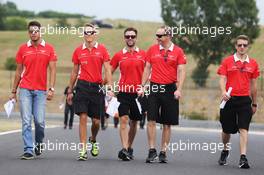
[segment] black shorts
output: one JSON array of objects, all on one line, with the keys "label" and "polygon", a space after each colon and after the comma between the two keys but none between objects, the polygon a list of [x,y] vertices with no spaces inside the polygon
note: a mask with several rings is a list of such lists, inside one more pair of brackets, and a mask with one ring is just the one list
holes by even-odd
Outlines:
[{"label": "black shorts", "polygon": [[105,104],[104,97],[104,93],[100,91],[100,88],[98,84],[92,83],[87,82],[82,80],[78,80],[76,87],[76,94],[75,94],[73,102],[74,102],[74,110],[75,114],[80,115],[80,113],[87,113],[87,114],[90,118],[94,118],[99,119],[104,115],[105,111],[104,102]]},{"label": "black shorts", "polygon": [[252,101],[250,97],[248,96],[234,96],[228,101],[227,102],[224,108],[220,110],[220,121],[222,126],[223,132],[229,134],[233,134],[237,133],[240,129],[244,129],[248,130],[252,117],[253,114],[251,105]]},{"label": "black shorts", "polygon": [[[171,83],[173,84],[163,85],[164,89],[165,90],[154,91],[156,92],[150,91],[150,95],[148,97],[148,108],[147,117],[148,121],[156,121],[157,123],[169,125],[178,125],[179,123],[179,100],[175,98],[174,93],[174,92],[177,88],[175,83]],[[161,86],[160,84],[152,83],[151,84],[150,89],[155,89],[151,87],[153,86]]]},{"label": "black shorts", "polygon": [[136,103],[137,93],[131,93],[119,92],[119,95],[118,93],[117,98],[120,103],[119,107],[118,108],[119,116],[121,117],[125,115],[128,115],[131,120],[138,121],[142,119],[142,115],[141,115],[137,105]]},{"label": "black shorts", "polygon": [[144,97],[138,97],[138,100],[140,104],[142,109],[142,113],[144,113],[148,111],[148,99],[147,95],[142,96]]}]

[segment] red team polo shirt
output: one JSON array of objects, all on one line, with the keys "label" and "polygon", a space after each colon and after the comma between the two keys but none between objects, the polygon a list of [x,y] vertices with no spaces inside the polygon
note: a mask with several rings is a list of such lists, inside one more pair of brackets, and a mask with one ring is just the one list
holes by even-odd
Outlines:
[{"label": "red team polo shirt", "polygon": [[75,49],[75,50],[72,57],[72,62],[81,66],[79,68],[78,79],[83,80],[88,82],[97,83],[101,84],[103,80],[102,79],[102,66],[104,62],[110,61],[110,58],[107,49],[101,44],[96,43],[90,52],[87,48],[85,44],[83,44]]},{"label": "red team polo shirt", "polygon": [[152,71],[150,81],[154,83],[161,84],[169,84],[177,82],[177,71],[178,65],[185,64],[186,64],[186,57],[182,49],[179,47],[173,44],[171,45],[166,54],[164,48],[160,45],[156,44],[156,45],[151,46],[147,52],[146,59],[152,66]]},{"label": "red team polo shirt", "polygon": [[125,47],[124,49],[116,53],[113,57],[110,63],[113,68],[115,69],[119,66],[120,70],[119,89],[119,91],[124,92],[132,93],[136,93],[138,88],[140,87],[143,73],[145,65],[146,60],[145,59],[145,51],[138,49],[140,48],[135,48],[135,50],[129,53]]},{"label": "red team polo shirt", "polygon": [[247,59],[243,62],[240,61],[238,57],[234,54],[224,59],[221,64],[217,72],[219,75],[223,75],[227,77],[226,85],[226,89],[227,91],[229,87],[233,87],[232,88],[231,96],[249,96],[250,94],[250,80],[258,77],[260,73],[259,74],[259,70],[257,62],[253,59],[247,57]]},{"label": "red team polo shirt", "polygon": [[44,90],[44,92],[47,88],[47,68],[49,64],[50,61],[57,61],[57,58],[53,48],[51,45],[42,40],[42,42],[36,47],[33,46],[29,40],[26,44],[21,45],[17,53],[16,58],[16,62],[23,65],[23,71],[21,75],[21,78],[19,86],[21,88],[25,88],[31,90]]}]

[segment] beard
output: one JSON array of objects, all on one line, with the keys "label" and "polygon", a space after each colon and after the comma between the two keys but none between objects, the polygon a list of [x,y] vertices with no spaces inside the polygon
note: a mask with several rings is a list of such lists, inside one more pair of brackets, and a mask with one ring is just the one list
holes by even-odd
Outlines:
[{"label": "beard", "polygon": [[134,47],[135,46],[135,42],[128,42],[126,43],[128,47]]}]

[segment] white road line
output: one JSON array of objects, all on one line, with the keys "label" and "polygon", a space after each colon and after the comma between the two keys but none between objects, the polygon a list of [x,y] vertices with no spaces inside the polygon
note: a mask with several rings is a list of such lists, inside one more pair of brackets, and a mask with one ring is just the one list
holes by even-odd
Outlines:
[{"label": "white road line", "polygon": [[[172,127],[172,130],[175,131],[182,131],[180,132],[184,131],[189,132],[187,131],[203,132],[216,133],[220,133],[221,131],[221,129],[213,129],[207,128],[191,127]],[[0,136],[3,135],[5,135],[15,133],[21,132],[21,129],[17,130],[13,130],[4,132],[0,132]],[[264,132],[260,131],[249,131],[249,135],[259,135],[264,136]],[[46,129],[53,128],[61,127],[63,126],[57,125],[51,125],[47,127],[46,128]],[[114,124],[107,124],[109,125],[107,126],[114,127]],[[158,127],[157,125],[157,129],[160,129],[159,125]],[[90,122],[88,125],[89,126],[91,126]]]},{"label": "white road line", "polygon": [[[0,132],[0,136],[10,134],[17,133],[21,132],[21,129],[17,129],[19,130],[14,130],[2,132]],[[50,125],[45,128],[45,129],[54,128],[61,127],[58,125]],[[35,129],[33,128],[32,128],[33,130]]]}]

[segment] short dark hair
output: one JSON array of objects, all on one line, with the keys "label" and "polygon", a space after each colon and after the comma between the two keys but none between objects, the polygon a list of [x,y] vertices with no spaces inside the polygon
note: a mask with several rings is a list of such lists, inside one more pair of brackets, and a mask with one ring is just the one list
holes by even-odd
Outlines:
[{"label": "short dark hair", "polygon": [[30,21],[28,24],[28,29],[32,26],[36,26],[40,28],[41,28],[41,24],[37,21]]},{"label": "short dark hair", "polygon": [[170,36],[172,36],[172,31],[171,27],[164,25],[160,27],[160,29],[164,29],[165,33],[165,35]]},{"label": "short dark hair", "polygon": [[250,42],[250,40],[248,36],[246,35],[241,35],[237,36],[235,40],[235,44],[237,44],[237,41],[240,40],[244,40],[248,41],[248,45]]},{"label": "short dark hair", "polygon": [[138,31],[136,31],[138,30],[132,27],[129,27],[125,29],[124,32],[124,36],[126,32],[131,31],[135,32],[136,36],[137,36]]}]

